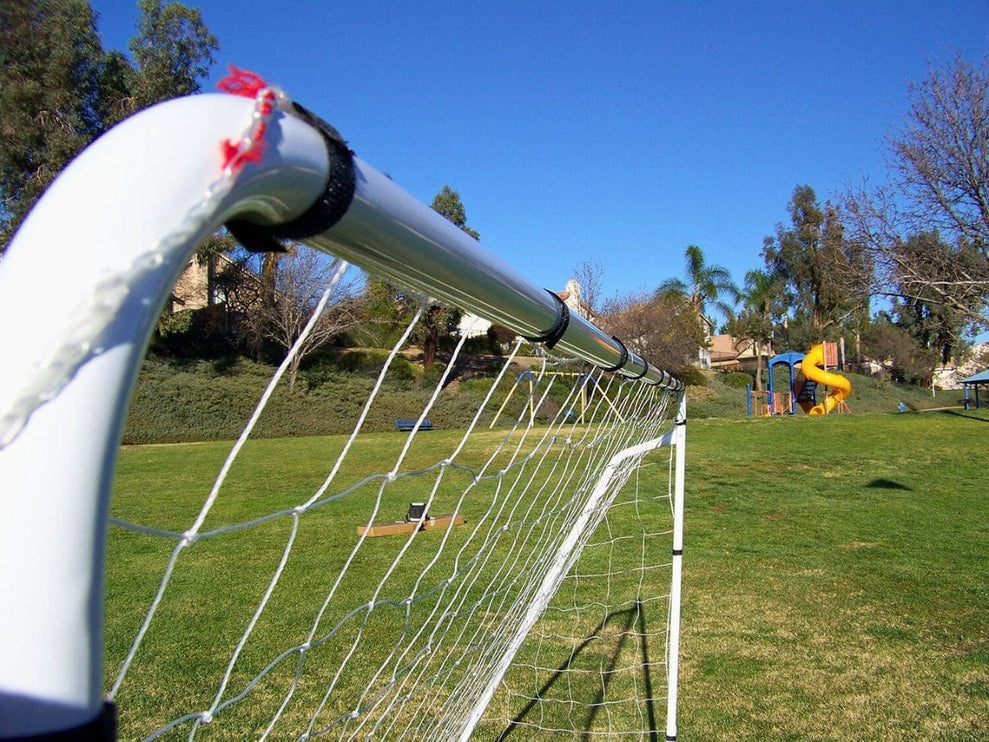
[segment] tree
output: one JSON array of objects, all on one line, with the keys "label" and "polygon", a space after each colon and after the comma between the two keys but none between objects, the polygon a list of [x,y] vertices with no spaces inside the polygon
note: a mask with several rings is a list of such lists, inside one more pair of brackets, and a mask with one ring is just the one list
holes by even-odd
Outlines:
[{"label": "tree", "polygon": [[729,332],[736,337],[751,339],[755,346],[757,362],[756,367],[756,388],[762,390],[762,370],[764,351],[772,342],[777,321],[784,309],[782,299],[782,282],[778,277],[774,277],[761,270],[756,269],[746,272],[745,283],[740,299],[742,306],[742,311],[731,319],[728,326]]},{"label": "tree", "polygon": [[[433,302],[427,308],[421,321],[422,328],[423,366],[429,369],[435,361],[441,335],[449,333],[459,320],[459,310]],[[479,240],[480,235],[466,223],[466,212],[458,192],[445,185],[435,197],[430,207],[451,222],[475,240]]]},{"label": "tree", "polygon": [[367,274],[361,298],[365,314],[365,322],[361,332],[368,337],[368,342],[375,347],[389,347],[395,344],[403,332],[408,319],[402,322],[408,308],[402,289],[383,279]]},{"label": "tree", "polygon": [[96,17],[87,0],[4,0],[0,5],[0,105],[3,111],[0,127],[0,252],[5,250],[16,228],[42,193],[69,161],[103,131],[139,108],[169,98],[197,91],[213,60],[212,53],[218,48],[216,39],[203,24],[200,12],[175,1],[162,5],[160,0],[141,0],[140,32],[132,43],[136,67],[119,51],[104,52],[97,30]]},{"label": "tree", "polygon": [[4,251],[13,233],[33,204],[62,168],[101,131],[99,83],[103,51],[96,29],[94,12],[85,0],[4,0],[0,6],[0,132],[0,252]]},{"label": "tree", "polygon": [[691,308],[699,324],[706,318],[707,306],[712,305],[728,318],[732,312],[732,306],[725,301],[724,296],[734,302],[738,295],[738,290],[732,281],[728,270],[719,265],[707,265],[701,248],[695,245],[690,245],[685,249],[686,280],[676,279],[669,279],[660,284],[657,290],[657,297],[670,297],[683,299]]},{"label": "tree", "polygon": [[104,129],[110,128],[137,110],[136,100],[132,92],[136,82],[137,72],[123,52],[112,50],[105,55],[100,73],[98,107],[99,116]]},{"label": "tree", "polygon": [[803,185],[795,188],[788,206],[790,226],[777,225],[776,237],[767,237],[762,252],[768,273],[782,279],[787,300],[792,310],[791,325],[806,327],[807,337],[800,338],[801,344],[820,341],[828,328],[844,325],[847,319],[863,312],[868,307],[872,282],[872,266],[867,250],[860,242],[846,237],[840,210],[830,203],[820,204],[811,186]]},{"label": "tree", "polygon": [[[273,302],[260,304],[246,319],[247,331],[256,343],[269,342],[286,352],[295,345],[312,316],[338,265],[308,247],[298,246],[290,249],[278,263]],[[294,390],[299,366],[305,357],[334,338],[358,326],[363,318],[362,304],[356,299],[352,286],[342,283],[337,285],[325,310],[290,362],[286,372],[290,390]]]},{"label": "tree", "polygon": [[139,71],[132,90],[136,108],[142,108],[170,98],[192,94],[200,90],[200,81],[206,77],[214,61],[213,53],[219,49],[218,39],[205,27],[200,10],[177,2],[162,4],[161,0],[139,0],[141,14],[137,37],[130,42],[130,48]]},{"label": "tree", "polygon": [[[927,80],[909,85],[910,105],[901,129],[887,143],[891,168],[896,173],[892,183],[870,190],[862,186],[845,194],[845,205],[856,239],[866,246],[875,261],[880,294],[938,304],[967,317],[970,327],[984,326],[989,292],[989,57],[984,57],[976,67],[957,54],[952,63],[932,67]],[[915,237],[936,232],[943,246],[934,256],[919,254],[907,245]]]},{"label": "tree", "polygon": [[904,383],[924,383],[929,379],[936,362],[936,352],[922,346],[906,327],[894,321],[889,314],[882,312],[863,334],[863,342],[868,355],[882,365],[894,381]]},{"label": "tree", "polygon": [[[942,302],[938,289],[946,272],[954,272],[960,267],[974,268],[981,259],[974,250],[957,250],[941,240],[937,232],[929,232],[911,237],[895,248],[902,262],[921,267],[924,274],[928,277],[926,282],[906,290],[901,286],[897,290],[898,295],[894,302],[894,310],[900,326],[906,329],[921,347],[929,350],[943,364],[949,361],[967,324],[966,315],[955,308]],[[905,279],[900,277],[901,285]]]},{"label": "tree", "polygon": [[913,208],[913,216],[930,228],[937,228],[952,241],[962,239],[973,246],[985,258],[989,258],[989,57],[983,57],[980,67],[975,67],[956,54],[952,64],[932,67],[926,81],[909,85],[910,105],[902,131],[891,139],[889,145],[900,188]]},{"label": "tree", "polygon": [[432,202],[431,207],[470,236],[476,240],[480,239],[479,233],[467,225],[466,212],[459,194],[448,185],[444,185],[434,198]]},{"label": "tree", "polygon": [[[579,298],[582,314],[586,313],[592,316],[596,314],[599,308],[599,298],[601,293],[605,269],[601,261],[597,259],[583,261],[573,269],[574,278],[580,287],[580,294]],[[591,319],[586,315],[584,319]]]},{"label": "tree", "polygon": [[658,367],[677,372],[684,370],[696,360],[698,351],[705,341],[704,334],[695,314],[695,309],[681,295],[653,293],[653,295],[637,294],[616,297],[604,303],[598,323],[605,331],[620,339],[631,350]]}]

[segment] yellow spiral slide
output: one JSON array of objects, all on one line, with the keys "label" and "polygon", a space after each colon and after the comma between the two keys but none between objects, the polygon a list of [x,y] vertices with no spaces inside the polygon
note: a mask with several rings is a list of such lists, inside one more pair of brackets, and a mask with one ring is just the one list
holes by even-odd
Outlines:
[{"label": "yellow spiral slide", "polygon": [[831,390],[820,403],[805,410],[810,415],[831,413],[841,402],[847,398],[851,391],[850,381],[844,376],[824,370],[824,351],[823,344],[815,344],[804,358],[801,365],[801,371],[806,379],[831,388]]}]

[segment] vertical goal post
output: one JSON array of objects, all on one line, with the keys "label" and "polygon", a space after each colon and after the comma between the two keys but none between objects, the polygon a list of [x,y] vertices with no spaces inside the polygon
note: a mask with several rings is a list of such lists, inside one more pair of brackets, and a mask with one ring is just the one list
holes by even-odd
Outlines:
[{"label": "vertical goal post", "polygon": [[[663,404],[622,393],[623,414],[644,419],[649,441],[624,440],[618,420],[603,412],[618,443],[598,465],[605,471],[622,470],[621,483],[651,449],[672,445],[673,575],[669,594],[667,736],[675,736],[675,686],[682,537],[685,396],[683,384],[567,308],[552,292],[535,287],[512,267],[352,153],[337,132],[274,88],[260,87],[253,96],[203,95],[166,102],[132,117],[98,139],[57,178],[23,224],[0,264],[0,397],[0,590],[6,606],[0,614],[0,739],[82,730],[83,735],[112,726],[104,701],[104,565],[111,492],[124,415],[155,321],[182,269],[205,238],[224,225],[250,249],[275,249],[284,240],[300,241],[372,274],[493,321],[544,347],[610,372],[616,383],[657,390],[671,400],[677,427],[667,434],[647,421]],[[606,484],[581,483],[592,499],[574,508],[557,553],[534,578],[534,594],[553,594],[615,495]],[[467,709],[443,735],[466,740],[548,596],[541,596],[519,619],[486,684],[459,707]],[[202,517],[177,537],[176,553],[201,537]],[[210,712],[194,713],[195,724],[206,723],[228,703],[221,690]],[[580,440],[582,429],[568,428],[565,440]],[[453,673],[445,665],[428,677]]]}]

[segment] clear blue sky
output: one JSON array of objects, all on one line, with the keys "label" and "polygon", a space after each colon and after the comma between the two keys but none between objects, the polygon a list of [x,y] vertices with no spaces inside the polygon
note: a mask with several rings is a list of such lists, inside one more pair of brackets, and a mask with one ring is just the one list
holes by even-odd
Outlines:
[{"label": "clear blue sky", "polygon": [[[823,201],[866,176],[875,184],[887,178],[882,144],[905,110],[907,83],[924,79],[931,61],[949,61],[956,49],[972,62],[989,52],[989,0],[810,2],[558,2],[526,0],[507,2],[398,2],[298,0],[207,0],[197,4],[221,47],[208,90],[231,63],[259,74],[337,127],[359,156],[428,204],[445,183],[459,191],[470,223],[488,246],[539,285],[562,289],[575,264],[597,258],[605,264],[605,294],[652,289],[664,279],[683,276],[684,247],[699,244],[709,263],[722,264],[739,283],[748,269],[762,266],[761,243],[787,215],[786,206],[795,185],[810,184]],[[94,0],[105,48],[125,49],[136,28],[136,1]]]}]

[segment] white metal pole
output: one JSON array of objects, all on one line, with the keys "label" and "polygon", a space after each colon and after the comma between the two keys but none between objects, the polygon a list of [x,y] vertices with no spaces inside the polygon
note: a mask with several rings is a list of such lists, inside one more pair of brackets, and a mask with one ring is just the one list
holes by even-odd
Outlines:
[{"label": "white metal pole", "polygon": [[666,726],[666,740],[672,741],[677,739],[677,715],[682,575],[685,484],[686,410],[686,391],[681,391],[673,439],[674,455],[673,547],[672,568],[669,614],[669,635],[667,651],[667,684],[668,688]]},{"label": "white metal pole", "polygon": [[[355,156],[356,194],[348,211],[331,229],[303,241],[370,271],[506,327],[525,337],[539,336],[551,330],[561,314],[561,301],[527,281],[512,267],[432,209],[412,197],[390,179]],[[558,343],[561,350],[605,368],[615,367],[623,360],[623,345],[574,312],[569,314],[569,324]],[[627,376],[644,376],[647,381],[675,390],[682,389],[682,383],[633,353],[626,353],[620,374]]]},{"label": "white metal pole", "polygon": [[[217,192],[209,214],[196,212],[221,172],[220,144],[252,122],[253,100],[213,94],[176,100],[140,113],[101,137],[61,174],[23,224],[0,264],[0,426],[6,433],[0,453],[0,737],[35,735],[79,727],[97,717],[103,709],[103,571],[105,535],[112,478],[127,400],[152,326],[176,279],[200,242],[232,214],[246,211],[262,219],[289,221],[307,208],[324,188],[328,157],[320,135],[309,126],[288,116],[277,119],[278,140],[264,149],[262,161],[246,165],[230,192]],[[52,390],[34,391],[39,377],[54,378]],[[77,368],[64,365],[67,357],[79,357]]]}]

